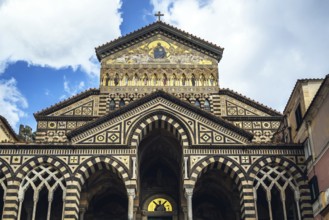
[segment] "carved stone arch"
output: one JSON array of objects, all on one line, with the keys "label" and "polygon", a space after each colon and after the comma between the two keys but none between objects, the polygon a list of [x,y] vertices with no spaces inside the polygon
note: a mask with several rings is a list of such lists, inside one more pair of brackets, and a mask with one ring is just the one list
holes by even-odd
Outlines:
[{"label": "carved stone arch", "polygon": [[294,177],[294,179],[298,185],[298,187],[304,185],[307,178],[303,173],[303,171],[294,163],[290,160],[282,156],[270,156],[268,157],[264,157],[260,158],[254,162],[248,171],[247,176],[253,181],[256,175],[262,167],[272,164],[275,164],[284,168]]},{"label": "carved stone arch", "polygon": [[248,185],[246,177],[246,174],[241,166],[233,160],[225,156],[213,156],[211,157],[207,157],[201,160],[191,168],[189,179],[184,185],[184,188],[194,188],[197,181],[201,176],[209,170],[216,169],[223,171],[227,175],[231,178],[237,186],[240,195],[240,207],[241,217],[244,219],[249,217],[246,212],[246,207],[249,207],[248,203],[250,202],[246,199],[248,195]]},{"label": "carved stone arch", "polygon": [[[162,128],[166,129],[172,133],[180,142],[183,147],[191,146],[191,138],[187,128],[177,117],[167,112],[161,111],[156,111],[150,114],[149,114],[138,121],[132,129],[129,136],[128,135],[128,140],[127,144],[130,146],[137,147],[143,138],[150,132],[155,128]],[[163,123],[157,123],[158,122],[165,122]]]},{"label": "carved stone arch", "polygon": [[64,177],[65,182],[67,182],[72,178],[71,174],[70,169],[64,162],[59,159],[55,157],[49,156],[42,156],[38,157],[34,157],[28,160],[19,167],[15,174],[16,176],[16,180],[20,182],[21,182],[24,177],[32,170],[36,167],[43,164],[48,164],[59,170],[60,174]]},{"label": "carved stone arch", "polygon": [[117,174],[123,181],[127,189],[128,188],[134,188],[135,186],[132,181],[130,181],[129,175],[125,167],[121,162],[114,158],[109,156],[95,156],[95,157],[88,158],[90,159],[84,161],[76,170],[74,174],[76,180],[79,184],[79,188],[81,189],[87,179],[98,170],[100,170],[104,169],[112,171],[112,172]]},{"label": "carved stone arch", "polygon": [[7,181],[11,179],[13,177],[13,173],[14,173],[10,165],[4,160],[0,158],[0,171],[4,176]]},{"label": "carved stone arch", "polygon": [[307,181],[307,177],[303,173],[303,172],[295,163],[288,159],[282,156],[271,156],[267,157],[263,157],[255,161],[253,165],[249,169],[248,176],[253,183],[256,179],[258,173],[265,167],[269,166],[274,165],[281,168],[286,170],[289,175],[291,175],[299,190],[300,208],[301,218],[304,219],[313,218],[313,212],[311,204],[311,200],[310,191]]},{"label": "carved stone arch", "polygon": [[224,173],[228,174],[234,181],[238,186],[240,191],[241,190],[243,186],[242,182],[246,180],[246,177],[244,172],[242,168],[233,160],[225,156],[217,156],[219,157],[213,156],[215,157],[207,157],[201,160],[191,168],[190,175],[190,183],[192,183],[185,186],[188,187],[194,187],[197,181],[201,176],[204,173],[211,169],[219,169],[223,168]]},{"label": "carved stone arch", "polygon": [[[29,212],[29,215],[34,216],[36,215],[36,210],[43,210],[47,216],[51,215],[51,210],[49,207],[52,207],[52,203],[53,199],[57,194],[58,199],[63,202],[61,205],[59,210],[63,210],[62,217],[64,216],[65,199],[68,182],[69,182],[72,176],[71,175],[69,167],[62,161],[55,157],[44,156],[40,157],[35,157],[30,159],[23,164],[16,172],[15,182],[18,184],[14,186],[17,187],[18,204],[15,208],[17,212],[18,220],[22,216],[24,216],[28,213],[23,213],[24,207],[25,206],[23,202],[26,200],[31,199],[30,202],[33,201],[33,214]],[[44,189],[48,196],[42,198],[48,198],[48,208],[44,209],[38,207],[38,204],[44,204],[44,202],[38,202],[40,194]],[[26,195],[30,188],[31,192],[30,196]],[[56,193],[59,188],[62,194]],[[59,200],[57,200],[56,205]]]}]

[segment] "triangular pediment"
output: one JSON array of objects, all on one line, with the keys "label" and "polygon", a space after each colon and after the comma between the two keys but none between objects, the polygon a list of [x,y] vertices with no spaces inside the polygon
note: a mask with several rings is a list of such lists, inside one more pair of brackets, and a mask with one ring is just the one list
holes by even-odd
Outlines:
[{"label": "triangular pediment", "polygon": [[[190,34],[165,23],[160,21],[159,21],[140,29],[125,36],[121,37],[103,45],[96,48],[96,53],[99,60],[102,61],[110,56],[113,58],[113,54],[117,54],[129,48],[132,48],[142,42],[149,41],[147,46],[148,49],[152,49],[152,43],[160,43],[158,42],[148,40],[150,39],[157,38],[163,41],[165,37],[165,44],[161,45],[168,48],[168,53],[172,53],[172,50],[176,48],[174,42],[181,44],[180,49],[186,47],[194,50],[199,52],[204,55],[210,58],[211,57],[219,62],[222,56],[223,48],[208,42]],[[143,47],[139,47],[139,54],[144,54],[142,50],[146,48],[145,45]],[[128,56],[129,56],[129,53],[123,53]],[[122,61],[125,57],[121,57]],[[178,54],[181,56],[184,54]],[[148,50],[147,53],[151,50]],[[152,58],[152,56],[148,57]]]},{"label": "triangular pediment", "polygon": [[264,105],[238,93],[228,89],[222,89],[218,92],[221,98],[222,106],[226,106],[225,107],[222,112],[226,112],[223,115],[230,117],[251,117],[256,116],[254,117],[262,116],[266,117],[271,116],[271,117],[275,116],[280,117],[283,115],[281,113]]},{"label": "triangular pediment", "polygon": [[17,142],[18,140],[18,138],[15,132],[12,128],[8,122],[4,117],[0,115],[0,143],[3,142]]},{"label": "triangular pediment", "polygon": [[[252,134],[241,129],[222,119],[217,117],[194,106],[162,91],[157,91],[120,109],[81,127],[68,134],[68,138],[75,144],[89,144],[93,145],[98,144],[131,146],[130,140],[136,130],[141,129],[149,122],[163,118],[169,123],[172,123],[174,129],[181,130],[182,136],[186,136],[190,146],[207,145],[241,145],[249,143],[252,138]],[[139,127],[142,123],[143,127]]]},{"label": "triangular pediment", "polygon": [[99,91],[98,89],[90,89],[67,99],[60,102],[54,105],[35,113],[34,115],[36,119],[40,119],[40,118],[56,116],[57,117],[73,117],[75,116],[80,117],[82,116],[87,117],[91,117],[95,116],[95,105],[98,101]]}]

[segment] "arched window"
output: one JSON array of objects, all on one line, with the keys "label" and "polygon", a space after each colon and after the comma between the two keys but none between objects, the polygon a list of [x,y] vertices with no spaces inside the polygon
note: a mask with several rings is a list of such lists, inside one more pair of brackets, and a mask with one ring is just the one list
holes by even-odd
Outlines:
[{"label": "arched window", "polygon": [[167,84],[167,78],[166,74],[163,74],[163,85],[166,86]]},{"label": "arched window", "polygon": [[195,106],[199,108],[201,107],[200,102],[197,98],[195,101]]},{"label": "arched window", "polygon": [[138,76],[136,73],[134,76],[134,85],[137,86],[138,84],[138,79],[139,81]]},{"label": "arched window", "polygon": [[200,85],[204,86],[205,78],[203,74],[201,74],[200,79]]},{"label": "arched window", "polygon": [[144,86],[146,86],[148,81],[148,78],[146,74],[144,74],[143,78]]},{"label": "arched window", "polygon": [[211,110],[210,105],[210,103],[208,99],[206,99],[204,103],[204,110],[206,111],[210,111]]},{"label": "arched window", "polygon": [[115,110],[115,103],[114,99],[111,99],[109,105],[110,110]]},{"label": "arched window", "polygon": [[107,74],[105,81],[106,79],[105,84],[106,86],[110,86],[111,82],[111,77],[108,75]]},{"label": "arched window", "polygon": [[31,219],[49,219],[48,216],[55,220],[63,219],[63,198],[65,198],[66,187],[64,177],[60,174],[59,170],[48,164],[42,164],[29,172],[25,177],[20,185],[19,192],[19,204],[18,219],[24,220]]},{"label": "arched window", "polygon": [[114,80],[114,84],[116,87],[119,83],[119,75],[117,74],[115,74]]},{"label": "arched window", "polygon": [[157,84],[157,76],[155,73],[152,78],[153,86],[156,86]]},{"label": "arched window", "polygon": [[125,102],[123,98],[122,98],[119,103],[119,107],[121,107],[125,106]]},{"label": "arched window", "polygon": [[128,74],[125,74],[124,79],[124,85],[127,86],[128,86],[128,83],[129,79]]},{"label": "arched window", "polygon": [[185,86],[186,84],[186,77],[184,73],[182,76],[182,85]]},{"label": "arched window", "polygon": [[273,164],[264,167],[258,172],[255,178],[254,183],[254,195],[256,206],[257,215],[258,219],[271,219],[276,220],[287,219],[292,220],[301,219],[300,213],[299,200],[299,190],[297,185],[295,181],[291,175],[285,168]]},{"label": "arched window", "polygon": [[192,74],[191,80],[192,86],[195,86],[195,80],[196,82],[194,74]]},{"label": "arched window", "polygon": [[211,74],[209,78],[209,85],[212,86],[214,85],[214,78],[212,74]]}]

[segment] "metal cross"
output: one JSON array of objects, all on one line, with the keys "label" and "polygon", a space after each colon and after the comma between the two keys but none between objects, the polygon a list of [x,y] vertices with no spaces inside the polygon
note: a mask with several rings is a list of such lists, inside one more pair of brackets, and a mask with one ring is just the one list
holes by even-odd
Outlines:
[{"label": "metal cross", "polygon": [[158,21],[161,21],[161,16],[163,16],[165,15],[160,13],[162,12],[158,11],[159,12],[153,15],[158,17]]}]

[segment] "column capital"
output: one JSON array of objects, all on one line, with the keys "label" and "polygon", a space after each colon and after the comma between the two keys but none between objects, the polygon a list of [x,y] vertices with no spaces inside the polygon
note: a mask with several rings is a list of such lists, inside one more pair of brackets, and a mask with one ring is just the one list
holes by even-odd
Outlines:
[{"label": "column capital", "polygon": [[128,196],[132,196],[134,198],[136,194],[135,191],[135,189],[127,189],[127,192]]},{"label": "column capital", "polygon": [[185,188],[185,197],[192,197],[193,193],[193,190],[195,190],[191,187],[187,188]]}]

